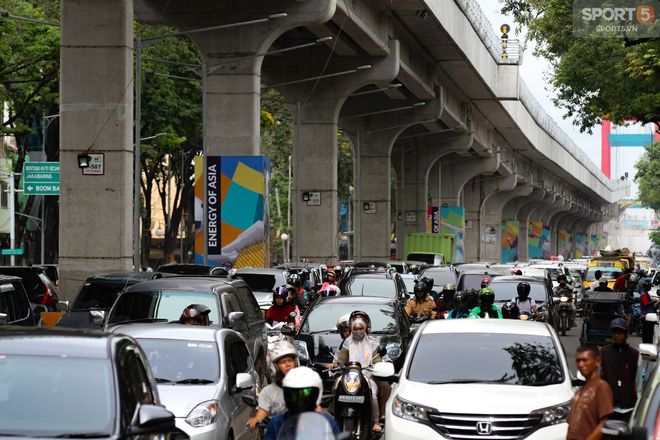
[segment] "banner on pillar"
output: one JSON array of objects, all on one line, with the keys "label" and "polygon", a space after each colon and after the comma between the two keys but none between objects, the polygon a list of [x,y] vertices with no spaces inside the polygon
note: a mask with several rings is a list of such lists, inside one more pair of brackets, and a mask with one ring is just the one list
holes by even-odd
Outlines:
[{"label": "banner on pillar", "polygon": [[464,252],[465,217],[465,207],[442,207],[440,210],[440,233],[445,234],[454,234],[457,236],[456,243],[456,253],[454,263],[462,263],[465,261]]},{"label": "banner on pillar", "polygon": [[518,245],[519,221],[502,221],[502,263],[508,263],[518,261]]},{"label": "banner on pillar", "polygon": [[601,236],[600,239],[600,250],[604,250],[606,247],[606,236]]},{"label": "banner on pillar", "polygon": [[551,248],[550,243],[551,227],[548,225],[544,225],[542,235],[542,257],[549,260],[551,256]]},{"label": "banner on pillar", "polygon": [[590,254],[591,256],[595,256],[599,249],[599,237],[591,234],[590,239]]},{"label": "banner on pillar", "polygon": [[528,228],[527,232],[528,236],[527,243],[528,241],[528,259],[538,259],[543,258],[542,246],[543,226],[543,222],[532,222],[528,224]]},{"label": "banner on pillar", "polygon": [[589,247],[589,239],[590,241],[589,235],[577,233],[576,236],[576,258],[580,258],[584,256],[590,256]]},{"label": "banner on pillar", "polygon": [[432,233],[440,233],[440,221],[439,217],[440,215],[438,207],[428,207],[427,230]]},{"label": "banner on pillar", "polygon": [[253,267],[268,267],[269,210],[268,205],[269,181],[269,156],[209,156],[207,162],[208,194],[204,194],[204,174],[202,157],[195,157],[195,263],[203,264],[203,204],[208,201],[208,264],[221,265],[230,268]]},{"label": "banner on pillar", "polygon": [[564,260],[568,260],[572,258],[572,238],[571,231],[563,230],[558,231],[557,256],[563,256]]}]

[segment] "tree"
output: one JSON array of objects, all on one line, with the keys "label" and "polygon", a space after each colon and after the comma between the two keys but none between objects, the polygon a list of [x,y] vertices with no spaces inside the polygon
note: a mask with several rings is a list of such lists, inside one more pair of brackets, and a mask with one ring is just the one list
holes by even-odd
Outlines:
[{"label": "tree", "polygon": [[660,228],[657,228],[657,229],[649,234],[649,237],[653,244],[660,245]]},{"label": "tree", "polygon": [[644,147],[646,151],[640,160],[635,166],[637,170],[634,179],[639,185],[639,199],[644,206],[647,206],[657,211],[660,210],[660,143],[656,143]]}]

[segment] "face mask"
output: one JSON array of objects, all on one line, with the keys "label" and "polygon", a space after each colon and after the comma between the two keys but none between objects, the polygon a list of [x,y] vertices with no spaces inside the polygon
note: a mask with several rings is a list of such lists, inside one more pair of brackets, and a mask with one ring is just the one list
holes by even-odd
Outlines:
[{"label": "face mask", "polygon": [[355,340],[360,341],[364,339],[366,335],[366,331],[362,330],[363,331],[353,331],[352,334]]}]

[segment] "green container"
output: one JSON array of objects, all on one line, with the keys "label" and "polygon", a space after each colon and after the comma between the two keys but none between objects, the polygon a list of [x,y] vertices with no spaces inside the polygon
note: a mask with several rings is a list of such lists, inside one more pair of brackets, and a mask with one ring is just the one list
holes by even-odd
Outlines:
[{"label": "green container", "polygon": [[453,262],[456,252],[456,235],[447,234],[421,233],[405,234],[404,255],[404,260],[409,261],[423,261],[433,265],[436,255],[441,255],[443,264],[448,264]]}]

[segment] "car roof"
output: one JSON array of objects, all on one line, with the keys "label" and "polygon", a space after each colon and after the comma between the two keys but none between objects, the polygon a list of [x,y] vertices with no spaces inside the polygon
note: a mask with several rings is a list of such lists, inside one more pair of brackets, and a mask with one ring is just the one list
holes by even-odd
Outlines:
[{"label": "car roof", "polygon": [[233,275],[238,276],[243,273],[256,274],[281,274],[286,271],[285,269],[269,268],[244,268],[240,269],[237,269]]},{"label": "car roof", "polygon": [[49,356],[58,357],[71,357],[97,359],[108,359],[109,355],[108,345],[110,340],[119,336],[95,330],[70,329],[57,327],[34,327],[0,326],[0,353],[5,354]]},{"label": "car roof", "polygon": [[506,334],[552,336],[547,324],[541,323],[504,319],[505,320],[491,319],[452,319],[450,320],[436,320],[430,321],[422,328],[422,334],[471,333],[487,333]]},{"label": "car roof", "polygon": [[392,304],[397,301],[395,298],[381,297],[370,296],[352,295],[339,295],[341,296],[329,297],[325,297],[321,298],[314,303],[317,304],[322,304],[328,302],[335,302],[339,304],[380,304],[385,305]]},{"label": "car roof", "polygon": [[508,282],[516,282],[521,283],[519,282],[536,283],[543,283],[544,279],[543,278],[528,276],[511,275],[509,276],[498,276],[492,279],[489,284],[495,283]]},{"label": "car roof", "polygon": [[145,291],[156,290],[179,290],[183,291],[190,290],[202,290],[211,291],[215,288],[221,286],[228,286],[232,283],[223,278],[213,277],[212,278],[189,276],[182,276],[180,277],[170,277],[145,281],[135,284],[127,289],[125,292]]},{"label": "car roof", "polygon": [[122,283],[136,281],[134,282],[139,282],[152,279],[154,276],[154,272],[139,272],[121,271],[116,272],[112,272],[93,275],[87,278],[84,282],[98,281],[111,282]]},{"label": "car roof", "polygon": [[20,276],[10,275],[4,275],[0,274],[0,283],[5,282],[19,281],[22,282],[22,278],[18,277]]},{"label": "car roof", "polygon": [[443,266],[431,266],[423,268],[420,272],[422,273],[429,272],[440,272],[455,271],[456,269],[454,266],[450,265],[445,265]]},{"label": "car roof", "polygon": [[217,333],[237,333],[232,330],[214,327],[174,324],[148,323],[150,324],[120,324],[112,327],[111,331],[115,333],[128,335],[136,339],[144,338],[153,339],[195,340],[211,342],[215,341]]},{"label": "car roof", "polygon": [[367,271],[363,272],[357,272],[351,273],[348,278],[342,278],[346,280],[358,277],[362,278],[383,279],[394,279],[394,274],[401,275],[396,272],[376,271]]},{"label": "car roof", "polygon": [[489,267],[491,268],[473,269],[468,269],[462,272],[460,276],[467,275],[474,275],[478,274],[483,275],[496,275],[501,276],[506,275],[510,275],[512,270],[511,268],[499,268]]}]

